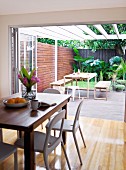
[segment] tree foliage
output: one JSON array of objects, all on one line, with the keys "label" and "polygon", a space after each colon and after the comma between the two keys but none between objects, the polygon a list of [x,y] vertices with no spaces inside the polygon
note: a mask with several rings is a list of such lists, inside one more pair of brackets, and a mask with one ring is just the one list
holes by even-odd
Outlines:
[{"label": "tree foliage", "polygon": [[55,45],[55,40],[54,40],[47,38],[38,38],[38,42],[44,43],[47,44]]}]

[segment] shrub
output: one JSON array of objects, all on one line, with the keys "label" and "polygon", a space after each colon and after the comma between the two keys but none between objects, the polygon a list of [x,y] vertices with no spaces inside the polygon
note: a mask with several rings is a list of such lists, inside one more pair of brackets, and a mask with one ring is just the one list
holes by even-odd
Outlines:
[{"label": "shrub", "polygon": [[123,85],[125,85],[126,87],[126,80],[116,80],[116,83]]},{"label": "shrub", "polygon": [[121,91],[125,90],[125,86],[120,84],[116,84],[118,85],[114,85],[114,89],[117,91]]}]

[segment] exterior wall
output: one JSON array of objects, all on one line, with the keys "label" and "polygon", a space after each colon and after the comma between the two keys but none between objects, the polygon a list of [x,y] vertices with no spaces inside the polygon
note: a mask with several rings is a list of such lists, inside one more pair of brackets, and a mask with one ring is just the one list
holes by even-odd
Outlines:
[{"label": "exterior wall", "polygon": [[[64,11],[54,12],[44,12],[31,14],[11,15],[0,16],[0,25],[1,23],[0,30],[0,97],[4,97],[9,95],[11,92],[11,64],[10,47],[9,26],[15,27],[32,26],[37,26],[60,25],[64,25],[69,24],[67,25],[78,24],[96,24],[101,23],[99,24],[108,23],[126,23],[126,9],[125,7],[123,8],[112,8],[100,9],[96,9],[90,10],[92,9],[82,10],[84,9],[78,10],[74,9],[76,10],[66,11],[64,8]],[[6,82],[5,80],[6,77]]]},{"label": "exterior wall", "polygon": [[55,46],[47,44],[39,43],[37,43],[37,68],[38,66],[37,72],[39,79],[40,77],[40,82],[38,83],[37,88],[38,92],[42,92],[44,89],[49,87],[50,82],[54,81],[55,77]]},{"label": "exterior wall", "polygon": [[[38,76],[40,79],[40,81],[37,86],[37,91],[40,92],[41,92],[46,88],[50,87],[50,83],[54,81],[55,81],[55,46],[53,45],[45,44],[38,42],[37,45],[37,64],[38,70],[37,68]],[[63,76],[67,74],[72,73],[73,69],[72,70],[73,57],[73,53],[72,49],[62,47],[58,47],[58,71],[57,76],[58,74],[58,80],[63,78]]]},{"label": "exterior wall", "polygon": [[73,72],[73,68],[72,65],[74,61],[73,58],[73,50],[69,48],[62,47],[58,47],[58,64],[57,62],[58,68],[58,80],[61,79],[63,79],[64,75],[65,75],[69,74]]}]

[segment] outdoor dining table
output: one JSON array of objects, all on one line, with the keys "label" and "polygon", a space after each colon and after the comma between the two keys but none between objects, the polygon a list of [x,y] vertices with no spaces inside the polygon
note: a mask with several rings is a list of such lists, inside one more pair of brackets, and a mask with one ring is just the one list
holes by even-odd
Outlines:
[{"label": "outdoor dining table", "polygon": [[78,84],[78,80],[86,80],[87,82],[87,98],[89,98],[89,81],[93,78],[95,78],[95,84],[97,80],[96,81],[97,75],[96,73],[71,73],[73,74],[65,75],[64,77],[64,81],[65,83],[65,79],[71,79],[76,81],[76,87]]},{"label": "outdoor dining table", "polygon": [[[33,149],[34,143],[34,129],[37,127],[52,115],[61,108],[66,109],[66,118],[67,116],[67,103],[69,102],[70,96],[71,95],[61,94],[53,94],[41,93],[37,93],[36,98],[37,99],[41,102],[50,103],[56,103],[56,105],[46,108],[41,108],[36,111],[32,111],[30,107],[30,103],[28,106],[20,108],[11,108],[4,106],[4,105],[1,100],[0,107],[0,127],[1,129],[4,128],[16,130],[25,132],[24,133],[24,158],[25,156],[24,163],[24,169],[27,170],[31,170],[35,169],[34,160],[34,147]],[[17,97],[21,97],[20,94],[17,94],[13,95],[8,97],[8,98]],[[66,135],[64,132],[63,137],[64,143],[66,140]],[[2,140],[2,135],[0,130],[0,140]]]}]

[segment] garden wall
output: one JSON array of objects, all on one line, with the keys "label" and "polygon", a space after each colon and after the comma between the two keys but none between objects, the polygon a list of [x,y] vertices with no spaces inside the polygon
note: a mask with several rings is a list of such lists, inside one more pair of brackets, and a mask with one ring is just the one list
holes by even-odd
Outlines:
[{"label": "garden wall", "polygon": [[73,72],[73,69],[72,64],[74,63],[73,56],[73,50],[69,48],[63,47],[58,47],[58,64],[57,62],[58,68],[58,80],[63,78],[65,74],[66,75],[69,74]]},{"label": "garden wall", "polygon": [[[38,42],[37,45],[37,64],[38,68],[37,73],[38,71],[38,77],[40,78],[40,82],[38,83],[37,90],[39,92],[41,92],[46,88],[50,87],[50,83],[54,81],[55,81],[55,46],[53,45],[46,44]],[[72,65],[73,61],[73,50],[68,48],[62,47],[58,47],[58,69],[57,67],[58,73],[57,72],[58,77],[57,78],[58,80],[63,78],[64,75],[72,73],[73,71]]]},{"label": "garden wall", "polygon": [[[81,56],[84,58],[86,58],[90,56],[94,56],[95,60],[96,59],[104,60],[105,62],[109,62],[109,59],[114,56],[119,56],[118,52],[114,49],[100,49],[95,52],[91,52],[93,51],[89,49],[79,49],[80,55]],[[126,61],[126,52],[124,58]]]}]

